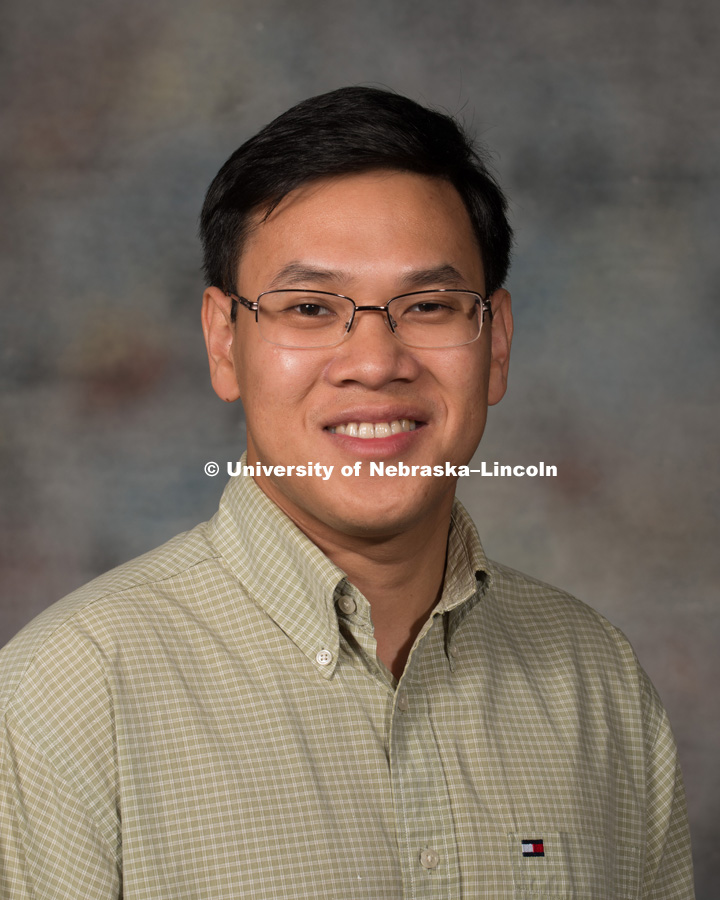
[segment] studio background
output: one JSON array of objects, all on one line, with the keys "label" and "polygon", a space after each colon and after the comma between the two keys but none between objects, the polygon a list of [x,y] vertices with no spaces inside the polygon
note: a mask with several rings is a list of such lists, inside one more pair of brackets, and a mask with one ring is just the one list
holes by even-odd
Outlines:
[{"label": "studio background", "polygon": [[720,338],[719,160],[720,8],[713,0],[617,2],[389,2],[214,0],[67,2],[5,0],[0,16],[1,171],[0,264],[2,342],[0,420],[0,643],[52,601],[97,575],[213,515],[225,480],[204,475],[205,462],[234,460],[245,447],[242,410],[222,404],[211,391],[198,317],[202,286],[196,221],[205,190],[220,165],[243,140],[298,100],[346,84],[383,85],[460,116],[493,150],[493,166],[510,197],[517,242],[510,282],[517,324],[508,395],[491,413],[477,461],[558,465],[558,478],[467,478],[460,487],[490,556],[573,592],[625,630],[666,703],[678,738],[691,813],[699,900],[711,900],[720,875],[716,828],[720,819],[718,563]]}]

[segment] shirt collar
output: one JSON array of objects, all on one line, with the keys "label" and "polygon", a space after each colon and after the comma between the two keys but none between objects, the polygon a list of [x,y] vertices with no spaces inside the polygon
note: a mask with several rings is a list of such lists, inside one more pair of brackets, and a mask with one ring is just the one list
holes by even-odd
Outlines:
[{"label": "shirt collar", "polygon": [[[263,608],[283,631],[314,664],[323,675],[331,676],[337,662],[339,650],[339,632],[334,600],[345,580],[345,573],[332,563],[261,490],[250,476],[239,475],[230,479],[223,494],[218,513],[210,524],[210,537],[235,575],[247,590],[253,601]],[[328,656],[319,656],[323,650],[332,653],[331,663],[323,662]],[[240,465],[247,464],[244,455]]]},{"label": "shirt collar", "polygon": [[456,609],[477,593],[481,597],[490,588],[491,572],[475,526],[469,514],[456,497],[452,510],[444,584],[440,603],[442,612]]},{"label": "shirt collar", "polygon": [[[262,491],[250,476],[239,475],[230,479],[224,491],[218,512],[209,525],[211,539],[234,574],[247,590],[253,601],[263,608],[283,631],[314,664],[322,676],[331,677],[338,660],[340,638],[335,602],[348,584],[346,576]],[[490,570],[473,522],[461,503],[456,498],[452,512],[444,586],[437,611],[442,613],[474,605],[467,602],[473,598],[479,599],[490,585]],[[329,651],[332,656],[329,664],[321,651]],[[459,621],[465,615],[452,614]],[[247,463],[244,455],[240,466]]]}]

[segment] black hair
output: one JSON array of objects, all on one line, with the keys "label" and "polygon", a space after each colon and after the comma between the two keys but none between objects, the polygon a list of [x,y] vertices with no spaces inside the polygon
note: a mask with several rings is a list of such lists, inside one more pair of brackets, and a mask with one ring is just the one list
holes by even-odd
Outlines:
[{"label": "black hair", "polygon": [[204,253],[204,272],[209,283],[228,293],[235,292],[235,280],[244,238],[255,214],[262,211],[266,218],[289,192],[307,182],[319,178],[384,169],[403,171],[445,179],[455,187],[466,206],[481,252],[488,296],[503,284],[509,268],[512,233],[507,217],[507,200],[488,168],[484,149],[476,146],[452,117],[424,107],[411,100],[387,90],[365,87],[345,87],[303,101],[278,117],[236,150],[219,171],[207,193],[200,218],[200,232]]}]

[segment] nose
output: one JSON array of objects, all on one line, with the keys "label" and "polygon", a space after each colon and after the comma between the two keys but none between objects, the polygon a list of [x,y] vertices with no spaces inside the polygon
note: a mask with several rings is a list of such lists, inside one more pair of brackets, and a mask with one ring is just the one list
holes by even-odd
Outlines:
[{"label": "nose", "polygon": [[354,382],[376,391],[392,381],[412,381],[419,376],[420,368],[419,362],[412,350],[401,343],[392,333],[386,313],[383,309],[358,307],[352,328],[347,338],[335,348],[335,354],[327,372],[330,379],[336,384]]}]

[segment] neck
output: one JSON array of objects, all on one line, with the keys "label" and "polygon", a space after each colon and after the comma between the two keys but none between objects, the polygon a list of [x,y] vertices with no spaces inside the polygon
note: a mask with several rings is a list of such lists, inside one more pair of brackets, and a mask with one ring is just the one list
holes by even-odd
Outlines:
[{"label": "neck", "polygon": [[406,530],[387,535],[369,535],[348,534],[331,528],[315,519],[304,516],[295,508],[286,509],[286,504],[273,497],[280,507],[310,539],[324,552],[327,557],[347,574],[349,580],[367,599],[370,604],[378,657],[396,678],[400,679],[415,640],[441,596],[444,578],[450,517],[454,490]]},{"label": "neck", "polygon": [[321,547],[328,557],[347,573],[349,580],[360,590],[370,603],[378,657],[398,680],[403,672],[411,649],[418,635],[441,596],[444,578],[449,520],[449,513],[445,524],[438,523],[428,534],[404,533],[364,547]]}]

